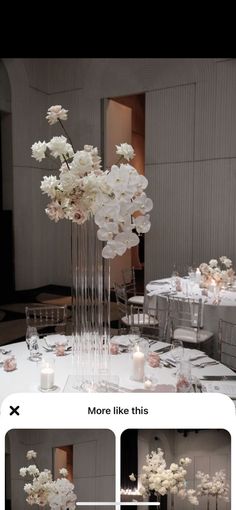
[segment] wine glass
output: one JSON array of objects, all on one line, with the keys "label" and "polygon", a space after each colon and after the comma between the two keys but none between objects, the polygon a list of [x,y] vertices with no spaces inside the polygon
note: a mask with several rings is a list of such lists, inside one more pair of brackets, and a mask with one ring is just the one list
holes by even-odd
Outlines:
[{"label": "wine glass", "polygon": [[33,361],[37,361],[41,360],[42,355],[39,351],[39,347],[38,343],[39,337],[37,330],[35,327],[28,326],[26,332],[26,342],[27,346],[30,351],[30,353],[29,360]]},{"label": "wine glass", "polygon": [[172,339],[171,348],[171,354],[175,361],[180,361],[183,359],[184,355],[184,350],[183,341],[179,339]]},{"label": "wine glass", "polygon": [[131,345],[131,351],[135,345],[140,342],[141,337],[140,334],[140,330],[138,326],[133,326],[130,328],[129,341]]},{"label": "wine glass", "polygon": [[176,283],[177,279],[179,276],[179,274],[177,270],[176,271],[176,266],[174,265],[173,267],[173,271],[172,272],[170,281],[171,281],[172,292],[171,292],[172,294],[175,293],[176,289]]},{"label": "wine glass", "polygon": [[27,325],[26,336],[26,340],[27,348],[30,349],[30,340],[32,336],[37,336],[38,334],[37,329],[36,327],[28,326]]}]

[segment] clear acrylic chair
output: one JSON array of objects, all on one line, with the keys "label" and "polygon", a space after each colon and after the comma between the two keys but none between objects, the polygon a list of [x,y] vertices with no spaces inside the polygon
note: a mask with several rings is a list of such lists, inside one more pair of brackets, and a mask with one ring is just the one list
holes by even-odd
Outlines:
[{"label": "clear acrylic chair", "polygon": [[218,336],[219,340],[219,347],[220,361],[229,368],[236,371],[236,324],[220,319],[219,324],[219,332]]},{"label": "clear acrylic chair", "polygon": [[26,306],[25,310],[26,320],[26,326],[36,328],[40,337],[50,334],[57,333],[61,335],[66,335],[67,315],[67,305],[59,306],[51,306],[45,305],[43,306]]},{"label": "clear acrylic chair", "polygon": [[174,339],[178,339],[183,341],[183,343],[200,345],[213,339],[214,333],[203,328],[203,320],[204,304],[202,299],[197,300],[189,298],[182,298],[174,296],[169,296],[169,317],[171,333],[171,337]]},{"label": "clear acrylic chair", "polygon": [[[128,302],[128,298],[125,286],[115,285],[115,291],[117,304],[121,315],[120,318],[120,326],[119,330],[125,326],[130,330],[134,327],[138,327],[142,336],[151,340],[160,339],[160,329],[158,319],[158,310],[157,303],[154,308],[148,307],[144,310],[142,306],[135,305]],[[165,335],[163,333],[162,337]]]},{"label": "clear acrylic chair", "polygon": [[144,302],[144,295],[137,295],[136,282],[135,271],[134,267],[133,267],[126,269],[122,270],[123,282],[124,286],[125,286],[128,298],[128,302],[131,304],[134,304],[139,306],[143,306]]},{"label": "clear acrylic chair", "polygon": [[144,309],[146,313],[150,318],[155,317],[157,323],[142,326],[142,336],[146,337],[150,339],[154,339],[165,342],[169,340],[169,301],[167,296],[162,296],[160,295],[154,299],[146,294]]}]

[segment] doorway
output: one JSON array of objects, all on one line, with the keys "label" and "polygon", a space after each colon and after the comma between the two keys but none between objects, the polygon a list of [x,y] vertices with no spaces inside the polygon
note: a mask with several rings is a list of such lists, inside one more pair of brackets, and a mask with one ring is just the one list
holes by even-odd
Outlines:
[{"label": "doorway", "polygon": [[[139,173],[144,175],[145,171],[145,94],[134,95],[110,98],[104,101],[104,158],[106,168],[110,168],[112,164],[116,164],[118,159],[116,153],[116,148],[115,146],[125,142],[130,144],[134,147],[135,156],[131,163]],[[143,233],[140,237],[139,245],[134,247],[129,250],[122,256],[115,257],[111,262],[111,287],[115,282],[119,284],[123,282],[122,274],[122,270],[134,267],[135,271],[137,289],[139,293],[143,293],[144,277],[144,236]]]},{"label": "doorway", "polygon": [[53,465],[54,467],[54,479],[59,478],[60,476],[60,469],[65,468],[67,469],[68,473],[67,477],[71,482],[73,479],[73,445],[67,445],[65,446],[56,447],[53,449],[54,451]]}]

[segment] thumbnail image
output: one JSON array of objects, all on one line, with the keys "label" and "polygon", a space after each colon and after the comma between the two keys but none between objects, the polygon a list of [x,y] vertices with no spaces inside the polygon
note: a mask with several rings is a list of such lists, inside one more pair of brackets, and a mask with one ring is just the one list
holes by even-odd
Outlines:
[{"label": "thumbnail image", "polygon": [[195,507],[201,510],[231,510],[230,472],[231,458],[231,440],[230,435],[226,430],[208,429],[158,429],[146,430],[128,429],[121,435],[121,501],[125,503],[132,502],[152,503],[153,506],[142,506],[142,510],[150,508],[157,510],[191,510]]},{"label": "thumbnail image", "polygon": [[[15,429],[8,432],[5,439],[5,471],[6,475],[5,510],[23,510],[41,508],[56,510],[73,510],[77,508],[94,510],[97,506],[77,506],[76,502],[110,502],[115,501],[115,436],[111,430],[96,430],[74,429],[70,430],[50,429]],[[112,510],[112,506],[99,506],[99,510]]]}]

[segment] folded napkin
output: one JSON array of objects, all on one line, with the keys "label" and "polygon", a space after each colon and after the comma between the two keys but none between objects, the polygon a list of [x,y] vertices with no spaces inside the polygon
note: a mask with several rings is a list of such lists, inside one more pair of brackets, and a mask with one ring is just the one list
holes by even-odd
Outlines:
[{"label": "folded napkin", "polygon": [[113,336],[111,339],[111,343],[113,343],[124,346],[129,346],[130,344],[130,335],[126,334],[128,335]]}]

